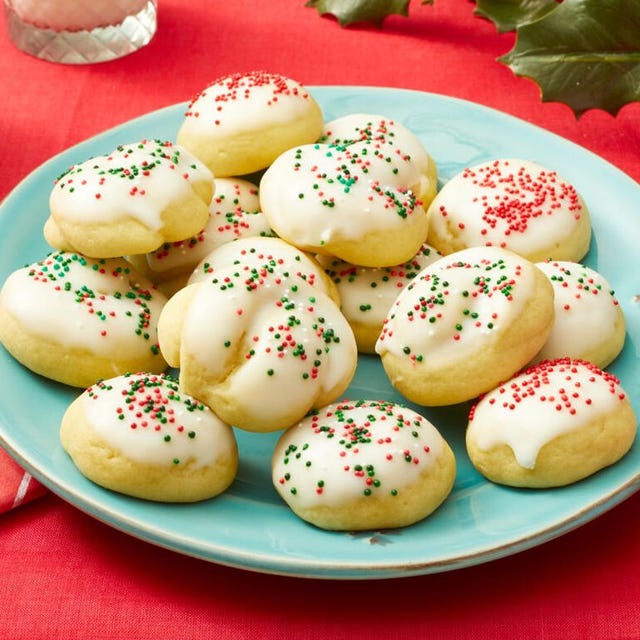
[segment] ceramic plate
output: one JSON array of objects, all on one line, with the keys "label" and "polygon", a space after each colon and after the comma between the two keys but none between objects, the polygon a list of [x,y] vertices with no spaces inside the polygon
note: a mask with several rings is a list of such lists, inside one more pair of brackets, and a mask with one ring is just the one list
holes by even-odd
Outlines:
[{"label": "ceramic plate", "polygon": [[[490,561],[543,543],[597,517],[635,492],[640,486],[640,447],[635,446],[621,462],[575,485],[555,490],[531,491],[506,488],[486,482],[470,465],[463,447],[468,406],[423,411],[450,442],[457,455],[458,473],[452,495],[431,517],[406,529],[353,534],[324,532],[302,522],[281,502],[270,483],[269,456],[277,435],[238,434],[241,461],[238,476],[229,491],[215,499],[194,505],[155,504],[125,497],[93,485],[76,470],[58,442],[58,426],[64,410],[78,391],[47,381],[27,371],[0,348],[1,385],[0,390],[0,440],[13,456],[48,488],[82,510],[124,532],[169,549],[217,563],[261,572],[321,578],[389,578],[438,572]],[[555,169],[574,183],[590,206],[595,238],[585,263],[604,274],[614,288],[627,317],[628,332],[625,350],[610,369],[621,378],[636,410],[640,414],[640,378],[638,374],[640,335],[640,281],[635,270],[640,234],[640,187],[623,173],[582,148],[517,119],[471,103],[432,94],[379,88],[320,87],[312,89],[328,119],[355,112],[379,113],[398,120],[416,132],[433,156],[444,182],[465,166],[496,157],[520,156]],[[48,213],[47,202],[53,180],[72,164],[146,136],[174,140],[186,105],[175,105],[132,121],[89,140],[53,158],[24,180],[5,201],[0,210],[0,280],[26,263],[42,258],[48,251],[42,236],[42,225]],[[393,392],[376,357],[362,357],[348,397],[403,400]]]}]

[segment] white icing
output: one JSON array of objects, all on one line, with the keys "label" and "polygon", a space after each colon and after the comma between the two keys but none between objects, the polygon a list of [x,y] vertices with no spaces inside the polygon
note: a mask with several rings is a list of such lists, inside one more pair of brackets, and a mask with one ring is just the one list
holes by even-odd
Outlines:
[{"label": "white icing", "polygon": [[556,173],[530,161],[515,159],[502,159],[484,163],[461,171],[444,185],[429,207],[430,232],[442,237],[454,236],[461,246],[491,245],[507,248],[524,255],[531,255],[548,248],[554,239],[563,240],[570,238],[580,224],[580,216],[586,214],[574,188]]},{"label": "white icing", "polygon": [[139,221],[149,229],[158,230],[163,227],[162,212],[170,204],[187,198],[192,191],[194,182],[214,181],[211,172],[187,150],[180,146],[154,140],[144,140],[120,146],[110,154],[89,159],[72,167],[58,179],[50,195],[50,207],[54,217],[87,223],[107,223],[130,217]]},{"label": "white icing", "polygon": [[420,250],[412,260],[404,264],[391,267],[377,268],[359,266],[326,256],[318,256],[318,260],[336,284],[340,294],[342,312],[349,321],[381,326],[389,310],[397,298],[401,290],[411,282],[415,276],[442,255],[425,243]]},{"label": "white icing", "polygon": [[411,185],[421,199],[428,194],[435,192],[437,179],[435,165],[422,144],[415,134],[402,124],[382,115],[361,113],[353,113],[333,120],[325,124],[321,142],[329,144],[348,146],[360,141],[372,141],[380,148],[389,148],[390,154],[409,159],[420,171],[420,186]]},{"label": "white icing", "polygon": [[263,72],[242,74],[234,74],[221,78],[204,89],[190,104],[179,134],[179,138],[184,135],[202,135],[213,138],[231,136],[262,128],[283,125],[305,116],[308,112],[312,103],[310,94],[298,83],[292,79],[280,75]]},{"label": "white icing", "polygon": [[235,448],[235,439],[231,428],[223,422],[207,407],[179,391],[177,382],[160,375],[135,374],[120,376],[92,386],[82,394],[82,407],[90,426],[100,438],[112,448],[128,458],[141,463],[172,466],[190,464],[194,469],[213,464],[219,456],[224,455]]},{"label": "white icing", "polygon": [[533,469],[539,452],[544,445],[562,434],[577,430],[594,420],[614,410],[622,400],[623,392],[616,378],[586,363],[574,360],[562,359],[548,364],[542,364],[527,371],[487,394],[473,409],[469,422],[467,438],[474,442],[480,450],[485,451],[500,445],[507,445],[511,448],[518,463],[524,468]]},{"label": "white icing", "polygon": [[216,278],[219,271],[227,268],[258,269],[266,265],[272,269],[282,273],[301,277],[309,284],[317,287],[329,295],[322,267],[307,254],[278,238],[254,236],[239,239],[232,243],[227,243],[216,248],[203,259],[193,272],[187,283],[191,284]]},{"label": "white icing", "polygon": [[381,355],[388,352],[418,364],[422,362],[433,364],[460,361],[472,355],[484,344],[489,342],[516,318],[534,291],[534,265],[511,252],[493,247],[476,247],[450,254],[429,265],[401,292],[388,313],[382,333],[376,344],[376,352]]},{"label": "white icing", "polygon": [[69,348],[83,349],[100,356],[124,355],[131,358],[145,354],[157,344],[156,323],[167,298],[155,289],[151,283],[132,274],[131,266],[122,258],[98,260],[86,258],[72,253],[56,252],[41,261],[13,272],[7,279],[1,293],[1,303],[22,325],[29,333],[54,341]]},{"label": "white icing", "polygon": [[210,205],[210,218],[204,229],[194,237],[180,241],[165,244],[156,251],[146,255],[146,261],[151,271],[157,274],[176,271],[188,272],[195,268],[210,252],[222,245],[242,237],[265,236],[272,234],[265,217],[259,210],[258,188],[246,180],[234,178],[215,178],[215,194]]},{"label": "white icing", "polygon": [[608,341],[621,319],[620,307],[607,280],[600,274],[586,266],[572,262],[560,261],[537,263],[537,266],[546,274],[554,288],[555,319],[550,336],[540,353],[536,356],[537,360],[550,359],[566,356],[578,358],[593,350],[595,345]]},{"label": "white icing", "polygon": [[356,500],[365,500],[369,496],[384,495],[402,501],[404,490],[437,461],[443,450],[443,439],[435,427],[422,416],[409,409],[386,402],[362,401],[354,403],[348,401],[322,408],[315,416],[308,417],[285,432],[278,443],[273,457],[272,476],[274,485],[287,501],[304,508],[342,506]]},{"label": "white icing", "polygon": [[357,353],[353,332],[337,306],[330,298],[295,275],[285,276],[276,270],[234,267],[218,270],[217,278],[192,285],[199,287],[185,313],[181,339],[181,376],[190,377],[189,363],[191,358],[206,370],[211,379],[220,382],[235,397],[242,399],[243,410],[254,415],[278,415],[307,410],[316,398],[340,386],[342,381],[351,377],[355,369]]}]

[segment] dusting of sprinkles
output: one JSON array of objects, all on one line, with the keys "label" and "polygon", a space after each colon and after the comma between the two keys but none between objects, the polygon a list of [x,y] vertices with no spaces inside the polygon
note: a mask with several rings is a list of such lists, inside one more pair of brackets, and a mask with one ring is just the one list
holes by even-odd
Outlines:
[{"label": "dusting of sprinkles", "polygon": [[[94,199],[102,199],[114,181],[129,183],[128,194],[131,198],[143,198],[148,194],[143,180],[162,168],[181,174],[185,180],[189,180],[193,172],[201,169],[190,156],[183,162],[182,150],[171,142],[157,139],[144,139],[136,143],[119,146],[110,154],[93,158],[71,167],[56,178],[55,183],[57,189],[73,194],[79,189],[83,191],[88,185],[96,189],[93,194]],[[97,177],[97,181],[88,181],[88,173]]]},{"label": "dusting of sprinkles", "polygon": [[571,311],[573,304],[584,300],[605,297],[616,308],[619,304],[615,297],[615,293],[598,273],[586,266],[576,263],[556,261],[550,261],[540,266],[546,272],[557,293],[562,295],[563,305],[555,310],[567,312]]},{"label": "dusting of sprinkles", "polygon": [[430,462],[434,449],[424,430],[431,425],[419,414],[389,401],[379,400],[344,401],[310,412],[306,419],[290,432],[292,436],[280,447],[274,480],[280,490],[304,500],[309,491],[321,498],[326,492],[340,493],[347,482],[358,495],[365,498],[381,494],[393,498],[401,496],[411,474],[406,469],[418,469]]},{"label": "dusting of sprinkles", "polygon": [[[399,351],[416,363],[423,362],[426,356],[421,350],[424,346],[424,338],[434,335],[437,329],[439,339],[452,344],[494,332],[501,324],[503,310],[514,303],[523,274],[523,261],[511,262],[498,255],[469,260],[469,252],[476,256],[475,250],[467,250],[446,261],[440,260],[423,270],[403,291],[389,311],[378,339],[378,352],[384,349],[384,344],[392,339],[397,345]],[[404,323],[406,331],[402,331],[394,338],[400,322]]]},{"label": "dusting of sprinkles", "polygon": [[[567,211],[578,220],[582,214],[582,206],[577,192],[572,186],[560,178],[556,172],[542,168],[531,172],[527,167],[505,160],[496,160],[474,168],[466,168],[461,175],[462,179],[472,184],[479,191],[474,201],[480,203],[482,208],[482,219],[484,226],[481,230],[481,235],[488,235],[500,225],[506,235],[526,233],[531,222],[537,218],[553,216],[559,210]],[[445,219],[449,214],[447,206],[440,206],[439,215]]]},{"label": "dusting of sprinkles", "polygon": [[265,107],[275,107],[281,99],[293,97],[308,100],[310,96],[299,84],[292,80],[280,75],[259,70],[243,73],[235,73],[221,77],[215,80],[191,101],[184,116],[190,118],[201,118],[201,101],[205,99],[211,99],[215,105],[214,114],[212,124],[219,126],[224,124],[224,115],[227,110],[232,114],[238,103],[254,100],[259,95]]},{"label": "dusting of sprinkles", "polygon": [[[576,416],[592,410],[593,400],[590,389],[592,385],[606,385],[610,394],[622,400],[626,397],[620,386],[620,380],[613,374],[601,369],[594,364],[583,360],[568,358],[559,358],[554,360],[547,360],[527,369],[517,377],[499,386],[486,400],[489,404],[499,406],[508,411],[514,411],[526,399],[536,399],[541,404],[551,406],[555,412]],[[470,409],[469,420],[473,421],[478,402]],[[563,385],[557,385],[561,375]]]},{"label": "dusting of sprinkles", "polygon": [[[150,304],[157,291],[153,288],[144,288],[138,283],[129,279],[131,272],[125,261],[117,259],[92,259],[76,253],[64,252],[53,252],[46,258],[27,267],[25,275],[35,283],[52,288],[55,292],[66,293],[73,302],[88,315],[99,320],[97,330],[100,338],[107,338],[114,323],[126,323],[132,333],[139,338],[149,343],[149,348],[154,355],[160,353],[154,327],[156,318],[152,318],[152,310]],[[87,270],[101,276],[99,288],[94,288],[86,284],[78,284],[78,268]]]}]

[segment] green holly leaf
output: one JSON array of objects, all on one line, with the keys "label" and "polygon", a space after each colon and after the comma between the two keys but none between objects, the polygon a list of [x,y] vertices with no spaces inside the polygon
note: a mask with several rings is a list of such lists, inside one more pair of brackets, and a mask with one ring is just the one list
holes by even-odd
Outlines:
[{"label": "green holly leaf", "polygon": [[518,27],[515,47],[498,60],[509,66],[516,75],[530,78],[540,86],[543,101],[563,102],[571,107],[577,116],[590,109],[602,109],[614,115],[625,104],[640,100],[640,2],[625,0],[566,0],[537,20]]},{"label": "green holly leaf", "polygon": [[[337,18],[340,25],[344,27],[359,22],[370,23],[380,27],[385,17],[395,14],[407,17],[409,10],[409,0],[308,0],[306,6],[313,7],[322,15],[330,14]],[[433,0],[422,0],[422,4],[433,4]]]},{"label": "green holly leaf", "polygon": [[498,31],[502,33],[515,30],[524,24],[539,19],[557,7],[558,0],[477,0],[477,5],[473,14],[492,20]]}]

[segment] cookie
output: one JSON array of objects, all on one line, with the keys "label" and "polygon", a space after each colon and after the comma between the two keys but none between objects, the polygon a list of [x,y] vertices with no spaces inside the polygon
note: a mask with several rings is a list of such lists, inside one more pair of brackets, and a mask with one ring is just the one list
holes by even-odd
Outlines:
[{"label": "cookie", "polygon": [[408,526],[425,518],[438,508],[450,493],[455,480],[456,464],[453,452],[436,428],[424,417],[409,409],[388,401],[361,400],[336,403],[315,411],[280,436],[272,457],[272,480],[277,492],[297,516],[323,529],[340,530],[390,529]]},{"label": "cookie", "polygon": [[233,430],[204,405],[179,390],[177,380],[171,376],[140,373],[125,375],[97,382],[82,393],[67,409],[61,422],[60,437],[62,445],[82,474],[100,486],[134,497],[163,502],[194,502],[214,497],[226,490],[235,478],[238,462],[237,446]]}]

